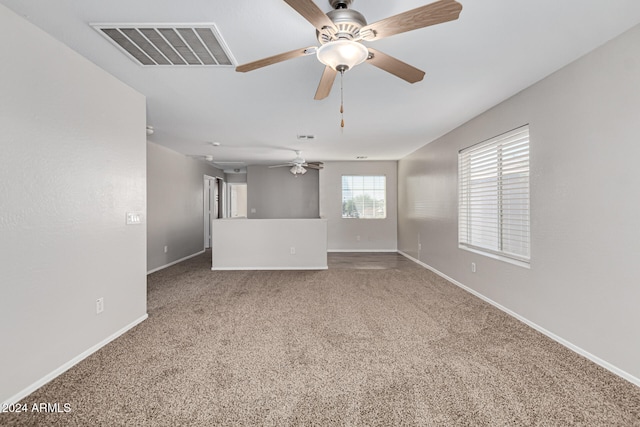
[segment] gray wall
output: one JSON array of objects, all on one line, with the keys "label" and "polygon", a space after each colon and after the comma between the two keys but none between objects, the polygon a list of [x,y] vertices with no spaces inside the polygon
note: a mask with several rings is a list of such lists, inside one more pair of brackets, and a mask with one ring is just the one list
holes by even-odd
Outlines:
[{"label": "gray wall", "polygon": [[[125,225],[126,211],[139,212],[145,218],[145,98],[0,4],[0,24],[3,34],[12,34],[11,41],[0,44],[0,148],[0,334],[2,341],[0,355],[0,402],[17,400],[146,317],[146,225]],[[96,316],[96,298],[104,297],[104,312]]]},{"label": "gray wall", "polygon": [[247,184],[248,218],[261,219],[292,218],[319,218],[319,185],[318,170],[308,169],[306,174],[293,176],[290,172],[288,167],[274,168],[268,168],[268,166],[257,165],[248,167],[247,176]]},{"label": "gray wall", "polygon": [[225,173],[224,176],[225,182],[230,183],[246,183],[247,181],[247,174],[245,173]]},{"label": "gray wall", "polygon": [[[353,162],[325,162],[324,167],[320,175],[320,216],[328,220],[328,251],[397,251],[397,161],[369,161]],[[387,219],[342,219],[342,175],[386,175]]]},{"label": "gray wall", "polygon": [[[147,271],[152,271],[203,251],[204,247],[204,195],[203,191],[204,175],[223,178],[224,175],[222,171],[196,159],[188,157],[154,143],[147,142],[147,209],[148,213],[147,230]],[[167,245],[167,254],[163,251]]]},{"label": "gray wall", "polygon": [[[640,285],[640,228],[637,223],[640,216],[640,171],[638,164],[640,149],[637,126],[640,110],[640,26],[628,32],[409,156],[399,162],[399,249],[597,358],[612,369],[622,369],[624,375],[640,378]],[[527,123],[531,126],[531,269],[526,269],[459,249],[457,243],[457,150]],[[477,263],[477,273],[471,273],[470,262]],[[422,242],[422,251],[418,251],[418,238]]]}]

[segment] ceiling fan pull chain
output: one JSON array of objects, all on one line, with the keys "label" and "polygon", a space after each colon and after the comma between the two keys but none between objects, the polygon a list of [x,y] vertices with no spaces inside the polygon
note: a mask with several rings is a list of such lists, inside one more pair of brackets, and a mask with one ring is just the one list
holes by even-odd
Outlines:
[{"label": "ceiling fan pull chain", "polygon": [[344,70],[341,70],[340,73],[341,74],[340,81],[341,89],[340,87],[341,93],[341,103],[340,107],[341,119],[341,129],[345,128],[344,127],[344,117],[343,98],[344,100],[343,93],[343,82]]}]

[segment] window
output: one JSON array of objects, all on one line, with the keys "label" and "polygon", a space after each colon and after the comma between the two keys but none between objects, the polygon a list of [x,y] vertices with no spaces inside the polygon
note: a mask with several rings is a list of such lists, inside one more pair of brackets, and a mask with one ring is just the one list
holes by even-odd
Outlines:
[{"label": "window", "polygon": [[342,218],[380,219],[386,217],[386,176],[349,176],[342,176]]},{"label": "window", "polygon": [[529,127],[527,125],[460,151],[458,156],[459,178],[459,247],[495,256],[501,259],[512,260],[528,265],[530,258],[529,152]]}]

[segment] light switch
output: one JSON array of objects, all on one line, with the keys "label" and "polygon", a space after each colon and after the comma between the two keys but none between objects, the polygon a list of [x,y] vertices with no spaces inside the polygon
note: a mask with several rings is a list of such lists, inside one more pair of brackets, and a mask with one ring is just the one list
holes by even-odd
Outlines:
[{"label": "light switch", "polygon": [[127,212],[126,217],[126,224],[129,225],[137,225],[142,223],[142,215],[141,213],[133,212]]}]

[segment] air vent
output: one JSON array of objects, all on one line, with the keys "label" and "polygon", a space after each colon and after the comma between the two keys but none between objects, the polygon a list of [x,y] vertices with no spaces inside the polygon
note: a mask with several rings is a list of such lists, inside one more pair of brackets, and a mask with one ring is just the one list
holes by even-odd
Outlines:
[{"label": "air vent", "polygon": [[216,66],[231,67],[235,66],[235,61],[222,37],[214,24],[187,25],[157,24],[142,25],[124,24],[91,24],[97,31],[121,49],[137,63],[143,66]]}]

